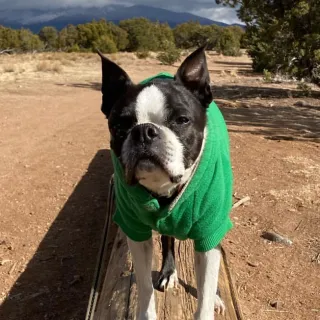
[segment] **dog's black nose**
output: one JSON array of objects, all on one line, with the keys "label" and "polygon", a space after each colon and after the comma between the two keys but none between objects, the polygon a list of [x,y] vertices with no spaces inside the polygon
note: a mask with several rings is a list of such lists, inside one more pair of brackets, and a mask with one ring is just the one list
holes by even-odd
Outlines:
[{"label": "dog's black nose", "polygon": [[137,125],[132,129],[131,134],[132,138],[135,142],[146,143],[150,143],[154,140],[159,136],[159,129],[154,125],[150,123],[149,123]]}]

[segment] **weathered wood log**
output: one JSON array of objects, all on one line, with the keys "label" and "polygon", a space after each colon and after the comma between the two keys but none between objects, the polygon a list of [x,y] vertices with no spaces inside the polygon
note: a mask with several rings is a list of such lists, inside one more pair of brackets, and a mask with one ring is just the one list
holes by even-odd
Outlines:
[{"label": "weathered wood log", "polygon": [[[137,292],[134,274],[134,269],[126,241],[125,236],[119,231],[114,243],[104,282],[98,300],[93,317],[94,320],[132,320],[136,319],[137,300]],[[163,292],[156,291],[156,302],[157,306],[158,320],[192,320],[197,304],[196,297],[197,293],[194,273],[193,252],[193,243],[190,241],[176,242],[176,260],[179,279],[180,284],[178,288]],[[219,287],[221,296],[225,303],[227,308],[225,316],[216,315],[215,319],[222,320],[243,320],[236,296],[236,292],[232,287],[228,267],[225,262],[226,258],[222,259],[219,282]],[[153,278],[155,283],[157,279],[161,264],[161,245],[159,237],[154,236],[154,243]]]},{"label": "weathered wood log", "polygon": [[0,55],[3,54],[11,54],[15,52],[15,50],[13,49],[2,49],[4,50],[0,50]]}]

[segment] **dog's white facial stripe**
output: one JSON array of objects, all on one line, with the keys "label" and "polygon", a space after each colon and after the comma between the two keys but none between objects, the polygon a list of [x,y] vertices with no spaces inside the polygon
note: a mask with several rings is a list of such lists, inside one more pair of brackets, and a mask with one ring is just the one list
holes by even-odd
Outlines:
[{"label": "dog's white facial stripe", "polygon": [[163,126],[161,126],[161,130],[164,132],[166,141],[165,141],[167,153],[166,161],[165,165],[168,171],[169,172],[174,176],[184,175],[184,163],[183,146],[182,144],[175,133],[168,128]]},{"label": "dog's white facial stripe", "polygon": [[[151,123],[159,128],[162,133],[162,141],[164,152],[160,155],[162,162],[162,168],[157,168],[151,172],[138,169],[135,173],[139,182],[148,189],[160,195],[169,196],[171,192],[179,184],[171,182],[170,177],[185,177],[186,169],[184,163],[184,148],[178,136],[166,126],[167,111],[166,108],[166,98],[164,94],[159,88],[154,85],[150,85],[142,90],[137,97],[135,108],[137,121],[137,125],[148,123]],[[122,158],[125,165],[131,162],[131,155],[130,151],[132,144],[131,135],[129,134],[122,147]]]},{"label": "dog's white facial stripe", "polygon": [[160,125],[164,123],[166,117],[165,114],[165,105],[166,101],[164,94],[154,84],[143,89],[139,94],[137,98],[136,105],[136,115],[138,124],[149,123]]}]

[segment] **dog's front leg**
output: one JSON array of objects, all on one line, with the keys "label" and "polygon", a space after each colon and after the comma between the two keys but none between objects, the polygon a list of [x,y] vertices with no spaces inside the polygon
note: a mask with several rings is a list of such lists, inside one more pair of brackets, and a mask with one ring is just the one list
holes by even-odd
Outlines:
[{"label": "dog's front leg", "polygon": [[220,262],[221,255],[220,251],[220,247],[218,247],[206,252],[195,252],[195,267],[197,282],[197,287],[198,305],[197,310],[195,314],[195,320],[213,320],[214,318],[215,302],[218,283],[218,279]]},{"label": "dog's front leg", "polygon": [[138,291],[138,309],[137,320],[156,320],[156,314],[153,287],[151,274],[152,264],[152,259],[153,245],[152,238],[146,241],[142,242],[137,242],[133,241],[128,238],[128,243],[130,251],[131,252],[134,265],[135,272]]}]

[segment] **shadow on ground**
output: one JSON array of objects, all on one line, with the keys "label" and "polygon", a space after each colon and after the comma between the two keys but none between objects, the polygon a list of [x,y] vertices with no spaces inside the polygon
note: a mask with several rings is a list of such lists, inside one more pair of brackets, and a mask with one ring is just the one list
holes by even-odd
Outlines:
[{"label": "shadow on ground", "polygon": [[58,83],[55,85],[60,86],[71,87],[75,88],[84,89],[90,89],[100,91],[101,89],[101,83],[97,82],[87,82],[83,83],[76,83],[68,84]]},{"label": "shadow on ground", "polygon": [[[304,106],[299,106],[289,105],[279,106],[277,100],[277,106],[271,107],[267,106],[268,100],[279,99],[288,99],[289,95],[295,98],[303,99],[301,91],[270,87],[257,87],[234,85],[227,85],[219,86],[213,85],[212,88],[214,99],[239,100],[239,101],[253,99],[250,103],[247,103],[247,107],[231,107],[227,104],[219,103],[219,106],[223,113],[228,124],[234,126],[228,130],[231,132],[240,132],[251,133],[257,135],[263,135],[265,138],[273,140],[290,140],[319,142],[320,136],[320,101],[314,99],[320,99],[320,91],[313,91],[310,98],[313,98],[313,102]],[[95,90],[100,90],[101,84],[96,82],[88,83],[76,83],[69,85],[76,88],[83,88]],[[264,100],[264,105],[255,101],[257,97]]]},{"label": "shadow on ground", "polygon": [[218,61],[214,60],[214,64],[226,65],[235,66],[248,66],[248,68],[251,68],[252,64],[252,62],[245,62],[229,61]]},{"label": "shadow on ground", "polygon": [[13,320],[84,320],[99,247],[107,210],[107,198],[109,179],[112,172],[112,167],[109,150],[99,150],[95,156],[89,166],[87,171],[78,184],[53,223],[24,271],[18,279],[11,290],[9,296],[0,307],[0,319]]},{"label": "shadow on ground", "polygon": [[[268,106],[268,99],[288,99],[288,90],[286,89],[267,87],[250,87],[234,85],[232,86],[213,86],[212,88],[214,99],[223,99],[232,101],[237,100],[254,99],[249,103],[245,103],[234,107],[227,103],[219,102],[219,106],[229,126],[229,132],[238,132],[249,133],[257,135],[263,135],[266,139],[275,140],[290,140],[319,142],[320,136],[320,102],[315,98],[320,98],[320,92],[312,91],[312,103],[298,106],[291,101],[291,104],[285,103],[281,107],[281,100],[277,101],[277,105],[272,107]],[[302,94],[298,91],[290,90],[292,96],[298,97]],[[258,97],[266,100],[253,100]]]},{"label": "shadow on ground", "polygon": [[[298,90],[287,89],[278,87],[271,87],[261,86],[257,87],[253,86],[231,85],[223,85],[219,86],[213,85],[212,88],[214,99],[240,99],[254,99],[258,97],[266,99],[283,99],[291,97],[296,98],[304,98],[302,92]],[[311,98],[320,99],[320,91],[312,91],[310,96]]]},{"label": "shadow on ground", "polygon": [[265,139],[274,140],[287,140],[320,142],[320,110],[316,113],[311,111],[311,109],[301,109],[290,107],[277,107],[273,108],[259,107],[246,108],[238,107],[235,108],[223,106],[220,108],[226,120],[229,127],[229,132],[246,133],[250,133],[256,135],[263,135]]}]

